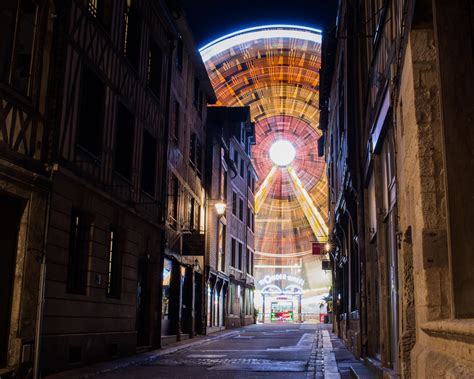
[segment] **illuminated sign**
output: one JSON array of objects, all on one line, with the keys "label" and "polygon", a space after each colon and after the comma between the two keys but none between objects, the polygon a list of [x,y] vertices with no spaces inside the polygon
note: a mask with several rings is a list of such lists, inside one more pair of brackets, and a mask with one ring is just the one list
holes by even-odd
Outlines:
[{"label": "illuminated sign", "polygon": [[275,281],[281,280],[285,280],[293,282],[298,284],[301,286],[303,286],[305,282],[302,278],[284,273],[281,274],[267,275],[263,278],[264,279],[259,280],[259,284],[262,286],[269,284]]}]

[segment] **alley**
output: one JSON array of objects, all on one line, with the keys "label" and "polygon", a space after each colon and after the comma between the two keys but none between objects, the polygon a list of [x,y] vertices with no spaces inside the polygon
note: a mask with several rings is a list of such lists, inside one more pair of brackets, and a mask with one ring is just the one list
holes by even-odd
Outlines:
[{"label": "alley", "polygon": [[270,325],[254,325],[241,329],[236,333],[231,334],[226,337],[156,358],[152,360],[101,376],[107,378],[148,378],[152,377],[167,378],[267,378],[305,378],[311,353],[311,349],[314,342],[317,325],[282,324]]},{"label": "alley", "polygon": [[329,325],[315,324],[273,323],[247,326],[212,336],[190,340],[144,354],[68,371],[50,376],[47,379],[98,378],[125,378],[129,379],[150,378],[333,378],[351,378],[351,370],[365,378],[376,377],[343,346],[331,331]]}]

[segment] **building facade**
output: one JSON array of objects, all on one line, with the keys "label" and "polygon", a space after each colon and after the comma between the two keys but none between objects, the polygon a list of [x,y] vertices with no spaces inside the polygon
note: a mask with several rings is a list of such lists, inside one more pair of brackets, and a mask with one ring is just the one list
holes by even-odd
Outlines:
[{"label": "building facade", "polygon": [[337,27],[327,35],[323,48],[323,64],[321,94],[321,127],[325,134],[320,144],[328,162],[331,253],[333,267],[334,329],[356,355],[361,356],[382,372],[407,377],[471,377],[474,372],[472,321],[474,282],[465,269],[473,264],[469,248],[474,234],[469,228],[467,218],[472,213],[472,176],[465,173],[474,171],[472,155],[473,138],[472,117],[474,104],[467,93],[474,83],[472,45],[472,3],[468,1],[450,2],[434,0],[417,2],[405,1],[340,1]]},{"label": "building facade", "polygon": [[78,0],[56,2],[48,17],[54,20],[48,91],[48,122],[53,131],[49,134],[53,167],[50,212],[46,258],[47,269],[41,330],[41,366],[43,374],[117,357],[160,346],[160,272],[164,243],[164,217],[166,145],[173,43],[177,35],[168,10],[158,2],[141,1]]},{"label": "building facade", "polygon": [[[252,146],[255,142],[255,132],[254,125],[250,120],[250,112],[248,107],[209,107],[208,134],[206,149],[208,200],[207,214],[208,219],[206,267],[207,274],[206,291],[207,319],[206,323],[208,332],[251,324],[255,322],[254,313],[254,257],[255,203],[254,198],[256,178],[256,173],[252,163]],[[218,215],[217,208],[225,203],[225,211]]]},{"label": "building facade", "polygon": [[205,208],[207,196],[204,186],[205,164],[204,148],[206,140],[207,103],[215,103],[215,96],[202,61],[196,49],[191,32],[184,15],[179,7],[170,6],[178,32],[172,73],[170,107],[171,114],[168,141],[168,155],[167,159],[168,171],[166,178],[167,198],[166,244],[163,268],[162,332],[163,344],[185,339],[204,332],[204,323],[205,315],[203,290],[204,286],[205,220]]},{"label": "building facade", "polygon": [[46,121],[47,105],[46,99],[48,77],[50,73],[52,32],[51,28],[53,21],[49,16],[54,10],[50,1],[26,1],[10,0],[2,3],[0,11],[0,128],[0,237],[1,244],[0,265],[0,376],[23,376],[37,370],[39,336],[37,319],[40,311],[39,294],[43,289],[45,242],[45,229],[48,223],[49,193],[51,182],[51,165],[49,144],[50,128]]}]

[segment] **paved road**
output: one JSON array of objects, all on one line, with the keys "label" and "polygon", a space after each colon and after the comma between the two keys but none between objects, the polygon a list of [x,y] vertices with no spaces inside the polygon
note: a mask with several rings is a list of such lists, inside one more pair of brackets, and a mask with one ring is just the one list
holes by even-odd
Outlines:
[{"label": "paved road", "polygon": [[152,361],[101,375],[101,378],[233,378],[307,378],[308,365],[316,330],[321,326],[308,324],[269,324],[265,325],[253,325],[242,329],[239,334],[212,341],[201,345],[158,357]]}]

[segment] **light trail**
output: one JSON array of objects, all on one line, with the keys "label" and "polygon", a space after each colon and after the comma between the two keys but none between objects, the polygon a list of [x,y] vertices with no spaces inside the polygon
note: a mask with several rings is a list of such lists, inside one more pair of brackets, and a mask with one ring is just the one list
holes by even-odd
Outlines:
[{"label": "light trail", "polygon": [[289,166],[287,168],[289,173],[292,180],[293,188],[295,192],[297,199],[300,204],[317,240],[320,242],[323,241],[327,241],[328,229],[326,224],[324,220],[316,206],[315,206],[313,201],[304,187],[293,167]]}]

